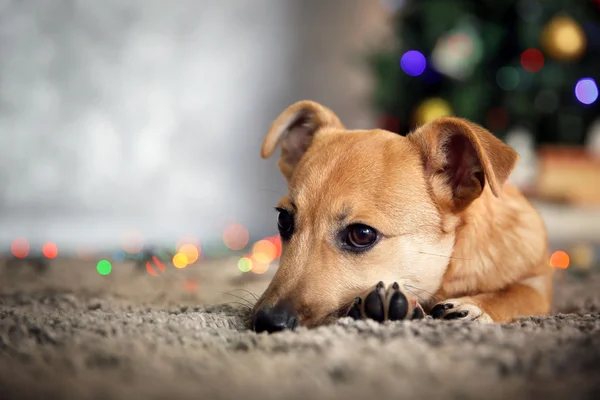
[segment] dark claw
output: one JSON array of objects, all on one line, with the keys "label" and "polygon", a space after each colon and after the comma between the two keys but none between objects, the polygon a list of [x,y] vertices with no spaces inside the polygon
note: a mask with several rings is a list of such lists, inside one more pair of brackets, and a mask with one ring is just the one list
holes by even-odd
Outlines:
[{"label": "dark claw", "polygon": [[[392,296],[390,300],[389,308],[389,312],[388,319],[392,321],[403,320],[405,319],[408,313],[408,301],[404,294],[400,291],[396,291]],[[395,282],[394,290],[398,286]]]},{"label": "dark claw", "polygon": [[446,310],[453,308],[453,305],[449,303],[442,303],[444,304],[439,304],[435,305],[431,311],[431,315],[434,319],[438,319],[442,318]]},{"label": "dark claw", "polygon": [[444,317],[445,320],[449,320],[460,319],[465,317],[468,315],[468,311],[462,311],[458,312],[454,312],[449,314]]},{"label": "dark claw", "polygon": [[411,320],[419,319],[423,319],[424,318],[424,314],[422,309],[420,307],[416,307],[418,308],[415,308],[412,315]]},{"label": "dark claw", "polygon": [[348,317],[350,317],[356,320],[363,318],[361,317],[360,306],[362,302],[362,300],[360,297],[356,297],[354,301],[354,303],[348,314]]},{"label": "dark claw", "polygon": [[377,286],[376,290],[369,293],[365,300],[364,309],[366,317],[374,320],[378,322],[384,322],[384,308],[378,288],[380,284],[383,286],[383,284],[381,281]]}]

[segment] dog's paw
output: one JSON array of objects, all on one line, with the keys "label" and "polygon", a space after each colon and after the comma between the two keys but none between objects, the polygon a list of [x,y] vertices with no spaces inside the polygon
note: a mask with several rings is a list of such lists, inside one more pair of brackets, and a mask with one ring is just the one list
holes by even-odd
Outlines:
[{"label": "dog's paw", "polygon": [[434,306],[431,310],[430,315],[435,319],[455,320],[472,321],[483,323],[493,323],[493,319],[470,299],[466,297],[463,298],[453,299],[446,300]]},{"label": "dog's paw", "polygon": [[349,311],[348,316],[354,319],[372,319],[379,322],[409,319],[422,319],[425,315],[421,306],[416,300],[409,300],[406,296],[400,289],[400,285],[396,282],[386,288],[383,282],[379,282],[373,289],[361,297],[356,297],[354,304]]}]

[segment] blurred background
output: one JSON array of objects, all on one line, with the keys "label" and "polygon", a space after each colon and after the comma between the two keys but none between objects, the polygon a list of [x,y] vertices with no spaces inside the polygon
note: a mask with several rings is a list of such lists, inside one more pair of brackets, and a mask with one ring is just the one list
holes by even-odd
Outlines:
[{"label": "blurred background", "polygon": [[276,166],[277,155],[266,161],[259,158],[260,144],[271,121],[292,102],[312,98],[334,110],[348,128],[383,128],[403,134],[436,117],[450,115],[464,116],[490,129],[522,154],[513,178],[539,208],[548,226],[555,267],[579,266],[585,270],[600,260],[600,117],[600,0],[285,0],[176,0],[82,1],[0,0],[0,247],[8,265],[24,262],[43,268],[61,259],[86,260],[101,276],[110,274],[114,265],[130,260],[154,276],[174,266],[180,269],[224,256],[232,260],[229,267],[238,274],[273,272],[280,250],[273,207],[287,188]]}]

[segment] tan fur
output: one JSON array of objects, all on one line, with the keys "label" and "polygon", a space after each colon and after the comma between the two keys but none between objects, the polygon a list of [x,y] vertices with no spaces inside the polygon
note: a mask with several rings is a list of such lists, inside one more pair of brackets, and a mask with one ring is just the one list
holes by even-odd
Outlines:
[{"label": "tan fur", "polygon": [[[314,102],[304,101],[292,105],[275,120],[263,143],[262,154],[266,159],[280,143],[283,151],[278,165],[289,184],[289,193],[278,205],[296,211],[296,231],[289,242],[284,244],[279,269],[254,309],[286,302],[298,313],[300,325],[313,326],[329,322],[343,314],[355,297],[364,293],[379,281],[401,283],[404,293],[418,299],[428,311],[436,303],[450,299],[457,308],[481,309],[481,320],[504,322],[522,316],[548,313],[550,309],[552,271],[548,259],[545,228],[539,214],[515,187],[505,183],[517,159],[515,152],[483,128],[459,118],[442,118],[420,128],[406,137],[382,130],[346,130],[332,111]],[[349,255],[339,249],[336,233],[351,223],[364,223],[378,230],[384,236],[369,252]],[[461,169],[454,177],[454,188],[448,182],[449,145],[471,148],[471,156],[458,159]]]}]

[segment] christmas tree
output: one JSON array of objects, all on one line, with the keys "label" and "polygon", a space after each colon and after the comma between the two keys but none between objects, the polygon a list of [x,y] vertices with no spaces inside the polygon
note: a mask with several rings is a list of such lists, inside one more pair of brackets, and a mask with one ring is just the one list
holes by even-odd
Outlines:
[{"label": "christmas tree", "polygon": [[452,115],[463,117],[480,124],[502,138],[515,129],[530,131],[536,145],[547,144],[582,145],[591,130],[597,129],[596,118],[600,117],[597,84],[600,80],[600,0],[405,0],[402,7],[394,14],[398,43],[395,49],[377,53],[371,58],[373,70],[376,76],[375,106],[381,116],[380,127],[403,134],[439,116]]}]

